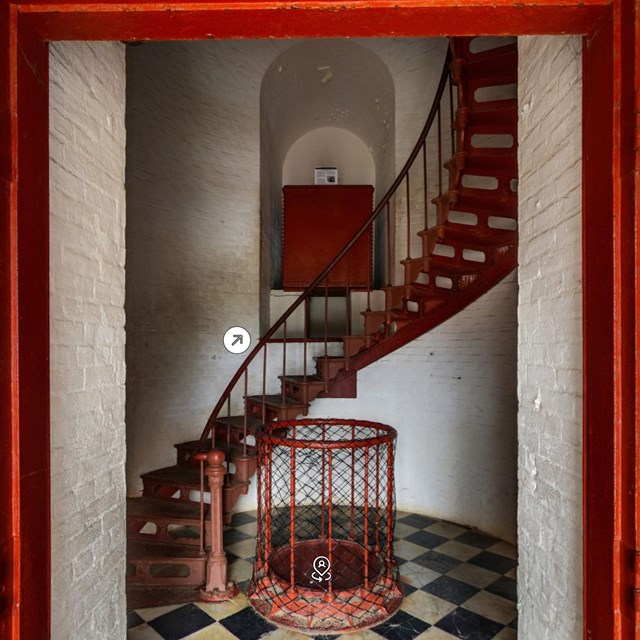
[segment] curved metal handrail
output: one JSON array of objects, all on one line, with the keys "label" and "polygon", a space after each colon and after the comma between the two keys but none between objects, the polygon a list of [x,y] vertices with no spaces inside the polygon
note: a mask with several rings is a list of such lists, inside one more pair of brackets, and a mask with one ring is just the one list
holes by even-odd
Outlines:
[{"label": "curved metal handrail", "polygon": [[270,339],[302,303],[310,297],[312,293],[373,223],[387,206],[394,195],[407,176],[413,164],[424,144],[439,111],[441,102],[450,74],[451,50],[448,46],[440,79],[429,114],[416,144],[396,179],[375,208],[370,216],[362,226],[328,265],[300,295],[268,330],[245,359],[231,379],[211,413],[204,428],[198,444],[198,450],[204,450],[206,441],[220,413],[238,382],[256,356],[261,352]]}]

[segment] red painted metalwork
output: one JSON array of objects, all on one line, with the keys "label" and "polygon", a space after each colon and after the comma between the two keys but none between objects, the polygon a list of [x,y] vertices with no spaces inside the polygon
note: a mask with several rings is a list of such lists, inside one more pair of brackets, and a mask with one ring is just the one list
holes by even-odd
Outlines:
[{"label": "red painted metalwork", "polygon": [[211,540],[209,553],[207,559],[207,572],[205,586],[200,595],[201,599],[210,602],[216,602],[230,599],[237,595],[238,590],[235,584],[227,580],[227,563],[226,554],[223,548],[222,523],[223,506],[222,501],[222,492],[226,470],[224,463],[225,457],[222,451],[212,450],[206,455],[207,465],[206,474],[209,480],[211,500],[210,513]]},{"label": "red painted metalwork", "polygon": [[[381,199],[371,214],[357,231],[330,262],[272,326],[268,329],[245,359],[232,378],[214,408],[200,437],[201,448],[212,431],[219,414],[227,399],[233,391],[238,381],[253,360],[265,347],[273,336],[301,304],[313,295],[321,284],[324,286],[325,304],[324,319],[324,335],[325,357],[327,359],[328,319],[328,275],[369,230],[381,213],[388,210],[387,205],[395,195],[398,189],[403,183],[431,129],[434,120],[449,77],[448,65],[449,55],[447,57],[431,110],[418,141],[404,166],[387,192]],[[287,403],[282,399],[280,406],[285,409]]]},{"label": "red painted metalwork", "polygon": [[[637,370],[639,269],[636,245],[622,238],[638,238],[638,132],[633,73],[638,58],[636,4],[625,0],[542,0],[524,5],[514,0],[438,0],[386,3],[371,0],[340,5],[300,0],[292,12],[289,2],[254,2],[182,3],[171,0],[160,5],[149,2],[57,2],[0,2],[0,204],[2,211],[0,239],[3,268],[0,272],[2,410],[4,428],[0,430],[1,482],[6,491],[0,492],[0,563],[5,596],[0,611],[0,636],[10,639],[49,637],[49,576],[48,350],[41,346],[48,333],[47,265],[45,258],[47,244],[47,114],[45,41],[60,39],[153,40],[240,37],[275,37],[392,35],[585,33],[585,157],[584,161],[585,299],[585,636],[593,640],[628,640],[628,626],[613,623],[621,614],[625,590],[610,591],[607,586],[626,579],[628,563],[617,551],[630,526],[628,514],[640,510],[632,498],[637,494],[629,482],[637,466],[627,453],[637,441]],[[630,318],[635,318],[631,335],[627,329]]]},{"label": "red painted metalwork", "polygon": [[[288,185],[283,188],[283,217],[282,286],[284,290],[300,291],[307,287],[360,228],[364,222],[370,218],[373,204],[373,185]],[[347,253],[325,277],[328,288],[349,288],[365,289],[370,275],[372,260],[372,229],[369,227]]]},{"label": "red painted metalwork", "polygon": [[[403,598],[398,583],[398,570],[392,551],[395,508],[393,485],[393,451],[396,438],[395,429],[378,423],[352,420],[307,420],[270,423],[258,432],[259,470],[258,520],[270,521],[269,540],[264,528],[258,537],[254,572],[249,588],[249,601],[262,615],[281,625],[316,633],[361,629],[380,622],[395,612]],[[320,571],[314,562],[320,555],[327,560],[326,571]]]}]

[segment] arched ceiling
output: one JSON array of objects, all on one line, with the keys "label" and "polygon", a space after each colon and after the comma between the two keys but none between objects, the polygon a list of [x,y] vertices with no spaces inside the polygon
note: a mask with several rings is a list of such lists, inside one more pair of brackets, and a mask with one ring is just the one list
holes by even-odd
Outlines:
[{"label": "arched ceiling", "polygon": [[292,46],[277,57],[265,72],[261,89],[261,127],[262,149],[267,148],[276,166],[281,166],[288,151],[295,141],[310,130],[331,126],[343,128],[355,134],[369,147],[375,161],[378,177],[386,176],[393,168],[394,146],[395,95],[393,79],[387,67],[374,52],[358,44],[343,40],[326,39],[301,42]]}]

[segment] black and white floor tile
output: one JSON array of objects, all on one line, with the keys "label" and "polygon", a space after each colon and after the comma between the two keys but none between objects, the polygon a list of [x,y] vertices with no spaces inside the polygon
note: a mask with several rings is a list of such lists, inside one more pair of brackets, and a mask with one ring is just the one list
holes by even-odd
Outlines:
[{"label": "black and white floor tile", "polygon": [[[515,640],[517,636],[516,585],[516,548],[512,545],[459,525],[416,514],[397,512],[395,554],[398,560],[401,580],[405,597],[399,611],[387,621],[366,631],[330,636],[315,636],[319,639],[377,640]],[[304,640],[310,637],[305,634],[278,628],[256,614],[248,604],[244,593],[251,575],[255,544],[256,522],[255,512],[234,514],[233,526],[225,529],[224,540],[229,562],[229,575],[240,587],[241,593],[231,601],[216,604],[196,603],[141,609],[129,612],[127,640]]]}]

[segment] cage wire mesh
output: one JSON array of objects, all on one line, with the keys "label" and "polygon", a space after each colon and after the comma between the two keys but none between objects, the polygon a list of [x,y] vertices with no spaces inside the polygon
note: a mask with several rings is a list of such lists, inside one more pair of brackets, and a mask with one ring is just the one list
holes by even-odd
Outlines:
[{"label": "cage wire mesh", "polygon": [[396,431],[387,425],[366,421],[327,419],[306,419],[270,423],[258,431],[258,517],[257,548],[249,594],[249,602],[264,617],[283,626],[317,633],[361,629],[379,623],[397,610],[403,597],[398,584],[398,569],[393,553],[393,536],[395,509],[393,465]]}]

